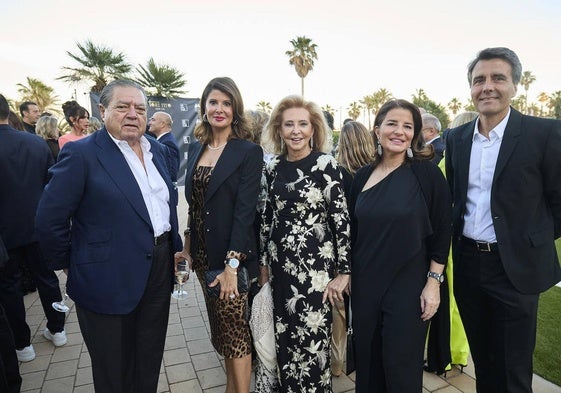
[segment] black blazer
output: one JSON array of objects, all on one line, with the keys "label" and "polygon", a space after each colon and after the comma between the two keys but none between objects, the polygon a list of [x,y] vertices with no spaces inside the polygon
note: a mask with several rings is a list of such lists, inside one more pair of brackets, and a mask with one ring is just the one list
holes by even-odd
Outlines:
[{"label": "black blazer", "polygon": [[[528,294],[535,294],[545,290],[561,280],[561,271],[555,246],[554,240],[561,236],[561,121],[539,118],[523,115],[512,108],[502,141],[495,169],[491,193],[491,210],[499,251],[504,268],[509,279],[518,291]],[[456,256],[459,242],[463,229],[463,218],[465,211],[472,140],[476,119],[450,132],[447,138],[445,159],[447,177],[453,196],[453,255]]]},{"label": "black blazer", "polygon": [[35,213],[45,185],[48,179],[48,169],[54,162],[52,155],[44,139],[39,136],[17,130],[5,124],[0,124],[0,234],[8,250],[37,241],[35,229]]},{"label": "black blazer", "polygon": [[[246,263],[252,277],[257,274],[257,250],[256,237],[254,231],[254,222],[263,164],[263,152],[260,146],[245,140],[237,139],[231,139],[225,147],[213,170],[205,195],[203,216],[204,220],[204,234],[207,247],[207,255],[210,270],[223,269],[227,252],[231,250],[241,252],[247,255]],[[193,174],[204,148],[198,141],[189,146],[188,153],[186,178],[185,183],[185,193],[187,201],[190,207],[192,200],[192,185]],[[198,248],[197,235],[195,226],[191,221],[190,225],[191,231],[191,256],[195,256]]]},{"label": "black blazer", "polygon": [[172,182],[176,182],[177,180],[180,160],[179,155],[179,149],[174,136],[171,132],[162,135],[157,141],[161,143],[166,146],[167,154],[166,158],[169,169]]}]

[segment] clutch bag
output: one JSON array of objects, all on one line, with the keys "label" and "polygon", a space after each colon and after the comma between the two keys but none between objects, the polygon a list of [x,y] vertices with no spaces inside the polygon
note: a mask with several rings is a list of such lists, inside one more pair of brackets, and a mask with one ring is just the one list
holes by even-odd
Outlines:
[{"label": "clutch bag", "polygon": [[[216,270],[209,270],[205,271],[205,279],[206,287],[205,289],[209,297],[220,297],[220,284],[213,287],[207,286],[214,281],[219,274],[223,273],[224,269],[218,269]],[[238,288],[238,293],[247,293],[249,288],[249,277],[247,269],[244,267],[240,267],[237,272]]]}]

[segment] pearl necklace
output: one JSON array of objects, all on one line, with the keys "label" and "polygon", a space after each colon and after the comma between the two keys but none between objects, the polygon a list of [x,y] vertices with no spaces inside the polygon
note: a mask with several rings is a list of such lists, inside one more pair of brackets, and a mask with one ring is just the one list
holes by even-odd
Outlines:
[{"label": "pearl necklace", "polygon": [[211,145],[209,144],[207,145],[208,149],[213,151],[218,150],[226,146],[227,142],[223,144],[216,147],[209,146]]}]

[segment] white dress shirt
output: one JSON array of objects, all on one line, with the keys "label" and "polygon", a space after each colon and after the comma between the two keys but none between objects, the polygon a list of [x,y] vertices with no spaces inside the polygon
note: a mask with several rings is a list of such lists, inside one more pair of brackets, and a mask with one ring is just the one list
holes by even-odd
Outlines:
[{"label": "white dress shirt", "polygon": [[166,232],[171,230],[169,200],[170,197],[168,187],[155,166],[152,160],[153,155],[150,151],[151,147],[150,142],[142,135],[140,142],[143,155],[144,166],[139,158],[126,141],[118,140],[109,134],[111,138],[116,144],[124,156],[130,169],[131,170],[142,193],[142,196],[149,214],[155,237],[157,237]]},{"label": "white dress shirt", "polygon": [[489,139],[480,133],[478,127],[479,118],[475,123],[470,160],[466,207],[464,219],[463,235],[474,240],[494,243],[497,241],[494,229],[490,204],[492,184],[497,160],[504,133],[510,114],[510,110],[502,121],[489,132]]}]

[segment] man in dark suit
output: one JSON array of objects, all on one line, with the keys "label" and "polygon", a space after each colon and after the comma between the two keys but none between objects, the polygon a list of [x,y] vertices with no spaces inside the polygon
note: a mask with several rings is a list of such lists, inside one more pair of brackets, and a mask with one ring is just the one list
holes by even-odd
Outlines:
[{"label": "man in dark suit", "polygon": [[37,104],[30,101],[26,101],[20,104],[19,109],[22,119],[23,124],[26,131],[36,135],[35,126],[41,115],[41,112]]},{"label": "man in dark suit", "polygon": [[532,357],[535,344],[537,312],[539,294],[561,280],[561,272],[554,242],[561,234],[561,121],[524,116],[509,106],[521,77],[522,67],[516,54],[508,48],[489,48],[480,52],[467,68],[473,102],[479,114],[477,119],[453,130],[447,138],[446,157],[447,176],[453,195],[453,214],[454,226],[453,245],[455,294],[475,365],[477,392],[532,392]]},{"label": "man in dark suit", "polygon": [[88,137],[65,146],[51,170],[52,177],[40,201],[36,220],[41,245],[54,269],[68,269],[68,293],[76,305],[79,324],[91,358],[94,384],[96,392],[156,392],[169,315],[170,294],[173,284],[173,251],[181,249],[173,187],[166,166],[164,149],[157,141],[145,138],[147,102],[144,90],[135,82],[118,80],[106,85],[100,96],[100,111],[105,127]]},{"label": "man in dark suit", "polygon": [[167,156],[166,154],[167,163],[172,181],[176,187],[180,159],[179,156],[179,149],[174,136],[171,131],[173,123],[171,116],[165,112],[155,112],[149,120],[148,123],[149,128],[148,131],[152,133],[159,142],[166,146]]},{"label": "man in dark suit", "polygon": [[428,113],[422,114],[422,131],[424,140],[427,145],[431,145],[435,154],[432,160],[435,165],[439,164],[443,157],[445,148],[445,144],[443,140],[440,136],[441,126],[439,119],[435,116]]},{"label": "man in dark suit", "polygon": [[21,285],[21,273],[20,266],[26,261],[30,269],[31,274],[37,284],[39,294],[47,322],[43,335],[56,346],[64,345],[68,341],[64,330],[65,314],[55,311],[52,307],[52,303],[61,300],[58,277],[47,265],[40,251],[34,226],[37,206],[48,178],[48,169],[53,162],[52,155],[45,141],[36,135],[13,129],[8,125],[9,107],[5,98],[0,95],[0,232],[10,259],[0,271],[0,302],[4,309],[12,330],[19,360],[25,362],[33,360],[36,356],[31,342],[31,331],[25,319],[26,315]]}]

